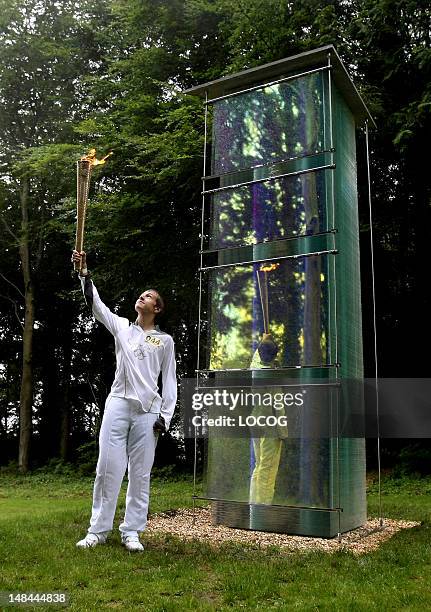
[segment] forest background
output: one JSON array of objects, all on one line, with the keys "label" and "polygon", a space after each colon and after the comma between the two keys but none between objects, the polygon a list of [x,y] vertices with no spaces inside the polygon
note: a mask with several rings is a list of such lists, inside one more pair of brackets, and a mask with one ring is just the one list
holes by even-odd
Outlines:
[{"label": "forest background", "polygon": [[[17,464],[22,473],[41,465],[73,463],[81,470],[94,470],[97,431],[115,367],[114,348],[105,331],[85,311],[79,285],[69,263],[74,242],[76,161],[92,145],[102,153],[115,153],[93,182],[87,220],[85,243],[91,270],[104,301],[122,315],[132,317],[135,298],[147,286],[156,285],[169,304],[162,325],[176,340],[178,377],[192,376],[196,366],[201,188],[204,124],[202,101],[181,94],[185,89],[221,76],[329,44],[335,45],[379,128],[371,135],[371,149],[379,375],[387,377],[428,377],[430,367],[424,358],[431,343],[429,318],[431,295],[426,289],[431,221],[431,174],[428,167],[431,129],[431,88],[430,7],[425,0],[101,0],[86,1],[0,0],[0,331],[0,465]],[[374,375],[374,350],[369,222],[363,133],[358,132],[358,148],[365,375]],[[382,441],[383,465],[402,464],[406,470],[427,471],[431,465],[428,441]],[[159,464],[189,469],[194,451],[179,435],[165,435],[158,450]],[[172,431],[182,432],[179,412]],[[376,459],[369,451],[370,466]]]}]

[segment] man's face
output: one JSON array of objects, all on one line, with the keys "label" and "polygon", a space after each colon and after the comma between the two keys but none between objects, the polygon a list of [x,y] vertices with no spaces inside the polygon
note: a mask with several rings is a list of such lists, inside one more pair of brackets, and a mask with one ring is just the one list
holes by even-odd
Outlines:
[{"label": "man's face", "polygon": [[157,291],[153,290],[147,290],[140,295],[135,304],[135,311],[139,313],[146,314],[157,314],[160,310],[157,304],[156,300],[158,296]]}]

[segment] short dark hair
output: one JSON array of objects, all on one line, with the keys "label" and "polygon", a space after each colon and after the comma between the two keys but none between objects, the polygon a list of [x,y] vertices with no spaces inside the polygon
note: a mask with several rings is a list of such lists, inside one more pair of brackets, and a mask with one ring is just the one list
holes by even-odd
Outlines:
[{"label": "short dark hair", "polygon": [[275,358],[278,352],[278,347],[272,339],[266,338],[259,343],[258,348],[258,352],[261,360],[264,365],[270,365]]},{"label": "short dark hair", "polygon": [[158,290],[154,289],[151,290],[156,293],[156,304],[159,309],[159,311],[157,314],[157,316],[161,315],[164,312],[165,308],[165,303],[163,298],[159,292]]}]

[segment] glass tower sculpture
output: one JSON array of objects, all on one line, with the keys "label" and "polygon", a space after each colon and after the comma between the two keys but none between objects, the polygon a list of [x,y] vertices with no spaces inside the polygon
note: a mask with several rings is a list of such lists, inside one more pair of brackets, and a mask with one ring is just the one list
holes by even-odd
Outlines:
[{"label": "glass tower sculpture", "polygon": [[[205,498],[211,500],[213,522],[234,527],[331,538],[366,522],[365,469],[365,439],[356,433],[349,435],[342,429],[345,419],[361,417],[361,382],[363,378],[355,129],[373,120],[332,45],[231,75],[190,89],[187,93],[205,98],[205,132],[212,121],[212,137],[206,134],[204,162],[201,248],[198,382],[212,377],[218,384],[249,381],[250,386],[263,381],[274,392],[305,392],[308,401],[285,409],[286,425],[266,437],[208,436]],[[208,294],[207,311],[201,292]]]}]

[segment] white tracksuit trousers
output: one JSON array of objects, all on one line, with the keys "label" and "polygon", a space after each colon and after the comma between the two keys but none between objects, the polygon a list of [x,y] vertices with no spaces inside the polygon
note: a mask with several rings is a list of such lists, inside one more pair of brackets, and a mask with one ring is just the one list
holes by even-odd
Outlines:
[{"label": "white tracksuit trousers", "polygon": [[92,513],[88,533],[106,533],[112,529],[118,496],[127,466],[128,468],[128,486],[126,500],[126,509],[124,519],[119,528],[122,535],[135,535],[145,529],[147,520],[150,484],[150,474],[153,464],[158,435],[154,433],[153,426],[158,417],[158,413],[143,412],[140,403],[132,399],[108,396],[99,437],[99,455],[94,486]]}]

